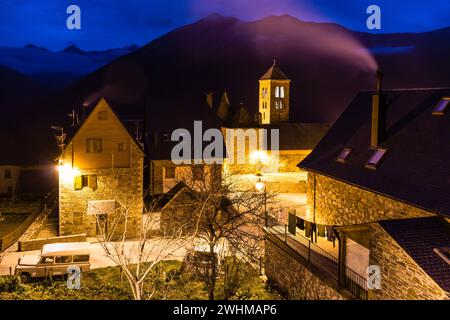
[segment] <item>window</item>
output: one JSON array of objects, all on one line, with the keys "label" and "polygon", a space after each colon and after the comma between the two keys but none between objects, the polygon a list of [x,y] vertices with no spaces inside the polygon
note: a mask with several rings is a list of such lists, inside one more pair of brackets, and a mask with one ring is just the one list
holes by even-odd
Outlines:
[{"label": "window", "polygon": [[278,98],[280,97],[280,88],[277,86],[275,89],[275,97]]},{"label": "window", "polygon": [[128,151],[128,144],[126,143],[118,143],[118,152],[124,152]]},{"label": "window", "polygon": [[89,260],[89,255],[75,255],[77,256],[73,256],[73,262],[88,262]]},{"label": "window", "polygon": [[164,178],[167,179],[175,179],[175,167],[164,167]]},{"label": "window", "polygon": [[4,178],[7,179],[11,179],[11,169],[4,169]]},{"label": "window", "polygon": [[447,111],[449,104],[450,106],[450,97],[444,97],[438,102],[434,109],[432,114],[435,115],[445,115],[443,114]]},{"label": "window", "polygon": [[93,190],[97,190],[97,175],[82,175],[80,176],[76,176],[74,179],[74,189],[77,190],[81,190],[86,187],[88,187]]},{"label": "window", "polygon": [[107,111],[99,111],[98,114],[98,120],[106,120],[108,119],[108,115]]},{"label": "window", "polygon": [[90,138],[86,139],[86,152],[89,153],[101,153],[102,151],[102,139],[100,138]]},{"label": "window", "polygon": [[71,263],[72,261],[72,257],[70,256],[59,256],[55,258],[55,262],[58,263]]},{"label": "window", "polygon": [[43,264],[53,264],[54,260],[54,257],[42,257],[40,263]]},{"label": "window", "polygon": [[370,158],[366,164],[366,168],[372,169],[376,169],[381,160],[383,159],[385,154],[387,151],[386,149],[382,149],[380,148],[375,150]]},{"label": "window", "polygon": [[433,251],[445,262],[449,265],[450,265],[450,247],[446,247],[444,248],[434,248]]},{"label": "window", "polygon": [[337,161],[343,163],[345,162],[352,151],[352,149],[350,148],[344,148],[339,154],[336,160]]},{"label": "window", "polygon": [[280,87],[280,97],[283,98],[285,97],[284,88],[285,87]]},{"label": "window", "polygon": [[83,221],[83,213],[81,212],[74,212],[72,216],[72,221],[73,225],[82,225]]},{"label": "window", "polygon": [[267,92],[268,94],[267,88],[262,88],[262,96],[263,98],[267,97]]},{"label": "window", "polygon": [[199,181],[203,179],[204,172],[204,168],[203,165],[196,165],[192,167],[193,173],[193,180],[195,181]]}]

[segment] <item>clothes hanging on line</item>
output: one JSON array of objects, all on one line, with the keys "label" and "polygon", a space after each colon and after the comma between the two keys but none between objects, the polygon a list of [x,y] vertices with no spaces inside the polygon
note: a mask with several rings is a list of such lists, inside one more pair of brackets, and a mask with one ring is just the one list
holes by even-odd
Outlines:
[{"label": "clothes hanging on line", "polygon": [[301,230],[305,230],[305,220],[304,220],[301,218],[297,217],[297,227]]}]

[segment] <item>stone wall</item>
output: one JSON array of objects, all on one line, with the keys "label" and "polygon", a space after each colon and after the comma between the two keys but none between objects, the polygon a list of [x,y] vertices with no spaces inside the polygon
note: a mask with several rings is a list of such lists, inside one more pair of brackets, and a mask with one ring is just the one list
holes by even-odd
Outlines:
[{"label": "stone wall", "polygon": [[[312,221],[314,214],[314,202],[315,204],[315,222],[319,224],[340,226],[345,225],[360,224],[374,222],[381,220],[432,216],[433,214],[409,205],[363,189],[352,186],[334,179],[329,178],[325,176],[309,172],[307,182],[307,219]],[[314,188],[314,179],[316,185]],[[316,194],[314,198],[314,190]]]},{"label": "stone wall", "polygon": [[370,224],[371,231],[370,248],[370,265],[379,265],[381,273],[381,289],[377,290],[369,290],[369,299],[375,300],[392,299],[396,300],[403,299],[448,299],[445,293],[414,261],[389,235],[379,224]]},{"label": "stone wall", "polygon": [[265,240],[265,273],[269,280],[290,300],[342,300],[346,298],[339,293],[323,280],[309,270],[301,263],[268,239]]},{"label": "stone wall", "polygon": [[27,214],[32,212],[41,206],[41,204],[36,202],[30,203],[15,203],[12,202],[8,203],[1,203],[0,206],[0,216],[3,214]]},{"label": "stone wall", "polygon": [[54,237],[42,239],[24,240],[18,240],[18,251],[21,252],[25,251],[38,250],[42,249],[43,245],[48,244],[55,243],[78,242],[86,242],[86,234],[76,235],[58,237]]},{"label": "stone wall", "polygon": [[[138,146],[131,142],[130,147],[130,168],[90,169],[77,170],[76,175],[97,175],[97,189],[95,190],[86,187],[81,190],[74,190],[74,177],[63,177],[60,170],[59,189],[59,236],[78,234],[86,234],[91,237],[96,236],[96,216],[92,214],[87,214],[88,202],[94,200],[114,200],[119,201],[125,204],[129,211],[128,215],[127,236],[132,238],[137,236],[142,227],[143,199],[143,155]],[[70,167],[71,163],[71,159],[72,145],[70,144],[65,150],[64,164]]]}]

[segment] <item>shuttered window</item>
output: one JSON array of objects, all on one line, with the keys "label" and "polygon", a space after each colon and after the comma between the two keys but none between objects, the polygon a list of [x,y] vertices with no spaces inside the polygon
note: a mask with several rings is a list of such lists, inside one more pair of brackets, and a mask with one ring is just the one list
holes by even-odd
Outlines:
[{"label": "shuttered window", "polygon": [[95,191],[97,188],[97,175],[82,175],[80,176],[76,176],[74,179],[74,190],[81,190],[86,187],[89,187],[90,189]]}]

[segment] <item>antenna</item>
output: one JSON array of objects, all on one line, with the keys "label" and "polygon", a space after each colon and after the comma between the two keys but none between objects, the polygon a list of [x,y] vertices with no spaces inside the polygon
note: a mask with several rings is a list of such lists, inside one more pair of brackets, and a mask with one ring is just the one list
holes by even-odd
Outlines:
[{"label": "antenna", "polygon": [[52,129],[58,132],[55,135],[56,141],[62,155],[65,145],[65,140],[68,134],[64,133],[64,128],[60,126],[51,126],[51,130]]}]

